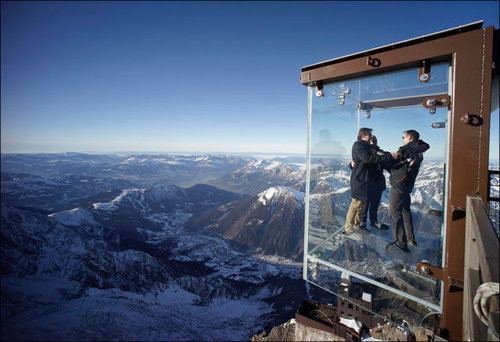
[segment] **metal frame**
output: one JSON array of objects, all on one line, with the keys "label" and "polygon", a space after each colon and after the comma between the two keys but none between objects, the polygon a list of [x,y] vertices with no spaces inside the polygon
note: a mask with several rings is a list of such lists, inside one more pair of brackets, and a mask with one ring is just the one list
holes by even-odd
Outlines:
[{"label": "metal frame", "polygon": [[476,22],[471,24],[402,42],[308,66],[302,68],[300,81],[304,85],[321,89],[324,83],[387,72],[412,67],[419,67],[424,74],[432,64],[443,61],[451,61],[452,69],[452,92],[449,143],[448,148],[447,195],[445,199],[445,249],[443,255],[443,265],[431,265],[419,263],[416,268],[421,272],[443,281],[443,310],[441,320],[442,336],[454,340],[462,340],[463,284],[464,274],[465,232],[465,218],[466,196],[475,192],[486,202],[488,194],[488,169],[492,64],[494,27],[482,28],[482,22]]}]

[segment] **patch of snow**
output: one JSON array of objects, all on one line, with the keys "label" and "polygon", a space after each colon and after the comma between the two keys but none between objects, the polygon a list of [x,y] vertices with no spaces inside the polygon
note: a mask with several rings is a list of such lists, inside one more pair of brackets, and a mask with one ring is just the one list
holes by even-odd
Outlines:
[{"label": "patch of snow", "polygon": [[108,202],[109,203],[96,203],[92,204],[93,208],[95,209],[108,211],[112,211],[117,209],[117,206],[113,204]]},{"label": "patch of snow", "polygon": [[369,342],[373,341],[375,342],[376,341],[383,341],[370,336],[369,336],[365,338],[363,338],[362,336],[361,341],[365,342],[363,341],[371,341]]},{"label": "patch of snow", "polygon": [[86,224],[92,224],[90,225],[97,224],[92,214],[86,210],[79,207],[74,209],[51,214],[47,215],[53,218],[57,221],[67,226],[78,226]]},{"label": "patch of snow", "polygon": [[354,319],[349,319],[340,317],[340,324],[342,324],[353,329],[358,333],[361,331],[362,326],[361,322],[358,321]]},{"label": "patch of snow", "polygon": [[278,188],[276,187],[272,187],[259,194],[259,199],[258,199],[263,205],[267,205],[272,199],[274,196],[274,195],[278,193]]},{"label": "patch of snow", "polygon": [[334,191],[333,190],[333,194],[345,193],[349,191],[350,191],[350,187],[342,187],[344,188],[340,188]]},{"label": "patch of snow", "polygon": [[258,201],[265,205],[269,205],[275,198],[293,196],[298,203],[300,204],[304,203],[305,193],[299,191],[289,187],[275,186],[268,189],[258,194]]},{"label": "patch of snow", "polygon": [[283,165],[282,163],[275,161],[272,162],[268,165],[263,168],[266,170],[271,170],[277,168],[278,168]]},{"label": "patch of snow", "polygon": [[144,193],[147,189],[124,189],[119,195],[109,202],[103,203],[94,203],[92,208],[97,209],[111,211],[117,209],[117,204],[119,204],[128,198],[137,195],[139,196],[139,200],[132,201],[135,208],[136,204],[142,207],[137,209],[144,209],[142,202],[144,198]]}]

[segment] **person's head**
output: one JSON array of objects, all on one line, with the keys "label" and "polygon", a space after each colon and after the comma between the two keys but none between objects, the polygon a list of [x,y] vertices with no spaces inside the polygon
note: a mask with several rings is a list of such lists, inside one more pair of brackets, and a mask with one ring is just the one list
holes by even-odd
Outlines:
[{"label": "person's head", "polygon": [[378,142],[376,136],[374,135],[372,135],[369,141],[370,145],[375,146],[376,146]]},{"label": "person's head", "polygon": [[372,129],[368,128],[360,128],[358,132],[358,140],[360,140],[369,141],[372,136]]},{"label": "person's head", "polygon": [[403,139],[403,144],[405,145],[413,141],[418,141],[420,136],[418,132],[414,130],[408,130],[403,132],[402,141]]}]

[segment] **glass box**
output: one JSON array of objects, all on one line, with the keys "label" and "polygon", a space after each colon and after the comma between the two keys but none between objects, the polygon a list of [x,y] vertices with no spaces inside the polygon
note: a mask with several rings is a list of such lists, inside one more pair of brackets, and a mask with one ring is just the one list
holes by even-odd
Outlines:
[{"label": "glass box", "polygon": [[[363,309],[390,320],[398,321],[405,320],[411,325],[419,325],[429,315],[442,312],[442,281],[423,275],[416,270],[416,264],[422,260],[434,265],[442,265],[445,235],[443,220],[445,216],[447,150],[449,131],[449,107],[429,109],[422,104],[430,96],[451,96],[450,63],[444,62],[432,66],[431,78],[423,82],[419,78],[419,71],[417,67],[365,77],[354,78],[331,83],[323,83],[322,88],[308,87],[308,132],[304,264],[304,279]],[[394,246],[389,208],[390,187],[388,170],[383,170],[386,182],[378,209],[378,221],[384,224],[381,229],[371,225],[368,218],[366,229],[358,230],[352,235],[344,235],[346,216],[351,200],[350,175],[351,149],[361,127],[371,128],[382,150],[395,153],[402,144],[401,138],[404,131],[411,129],[418,131],[421,139],[430,145],[424,156],[411,196],[411,208],[417,246],[409,246],[409,252],[405,253]]]}]

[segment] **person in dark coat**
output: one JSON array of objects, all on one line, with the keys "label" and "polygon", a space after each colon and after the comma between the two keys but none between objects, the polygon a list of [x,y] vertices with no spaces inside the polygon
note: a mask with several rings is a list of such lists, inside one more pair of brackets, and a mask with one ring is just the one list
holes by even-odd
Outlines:
[{"label": "person in dark coat", "polygon": [[413,226],[412,216],[410,208],[411,202],[411,195],[420,166],[423,160],[423,153],[429,149],[429,145],[421,140],[419,140],[419,133],[414,130],[409,130],[404,132],[402,137],[403,145],[399,148],[398,153],[400,156],[399,161],[395,162],[390,168],[390,182],[391,186],[390,205],[390,213],[392,224],[394,245],[403,251],[408,252],[408,244],[415,246],[417,245],[415,238]]},{"label": "person in dark coat", "polygon": [[356,229],[360,229],[361,221],[361,216],[364,211],[368,197],[368,180],[369,164],[388,163],[395,157],[391,153],[385,152],[378,154],[371,154],[369,141],[372,136],[372,129],[368,128],[361,128],[358,132],[358,140],[352,145],[352,163],[351,161],[352,170],[350,180],[352,200],[347,214],[344,235],[351,235]]},{"label": "person in dark coat", "polygon": [[[362,213],[361,220],[361,228],[366,227],[367,220],[369,215],[371,225],[379,229],[388,229],[388,226],[378,221],[378,209],[383,191],[386,189],[386,180],[383,171],[383,165],[376,163],[378,164],[373,164],[367,165],[368,169],[368,185],[367,200],[364,212]],[[370,146],[370,152],[373,154],[384,152],[378,145],[377,137],[373,135],[372,136],[369,142]]]}]

